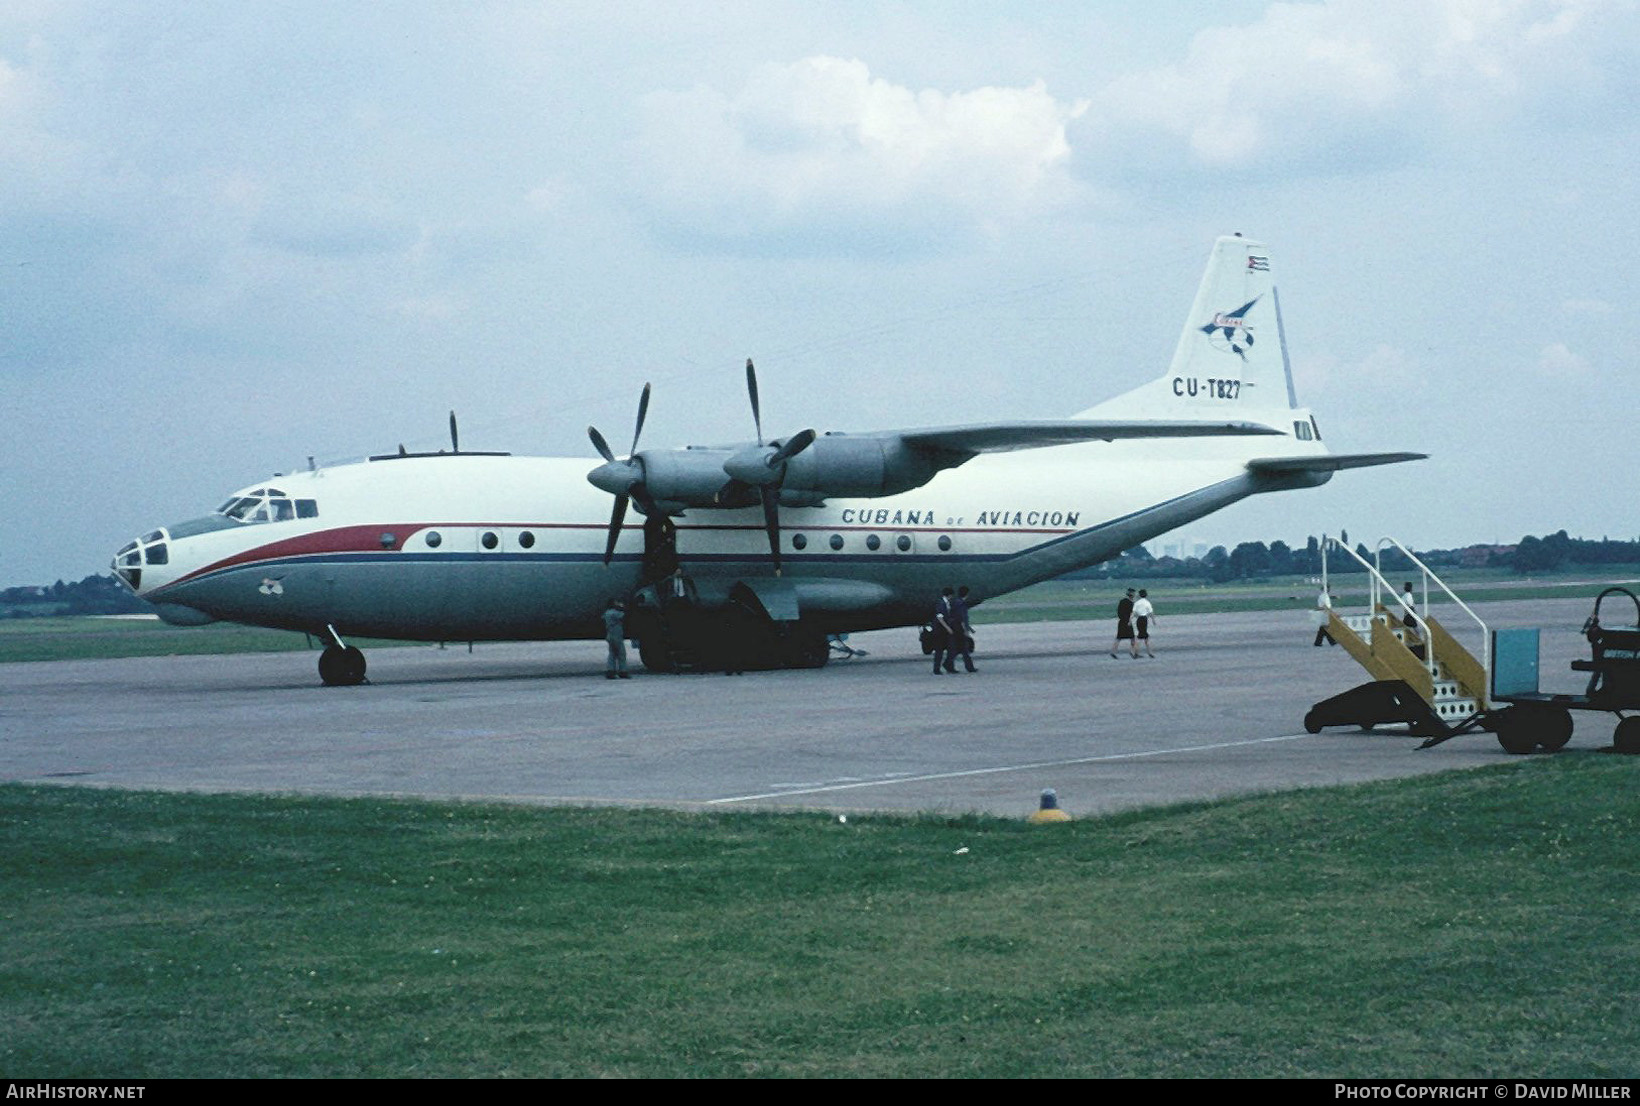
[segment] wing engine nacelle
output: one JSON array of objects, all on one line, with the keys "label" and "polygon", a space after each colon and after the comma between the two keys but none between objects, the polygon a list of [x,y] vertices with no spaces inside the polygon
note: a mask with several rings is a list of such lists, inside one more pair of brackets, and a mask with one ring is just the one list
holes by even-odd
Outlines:
[{"label": "wing engine nacelle", "polygon": [[908,448],[900,438],[892,436],[853,437],[839,434],[830,434],[816,439],[810,447],[789,460],[781,487],[783,494],[846,498],[867,498],[895,495],[926,484],[944,465],[936,453]]},{"label": "wing engine nacelle", "polygon": [[782,440],[764,442],[755,370],[751,360],[746,361],[747,386],[757,437],[755,445],[732,449],[691,447],[683,450],[637,451],[651,392],[647,382],[641,394],[630,454],[619,460],[600,431],[588,427],[589,438],[604,462],[588,474],[589,482],[615,497],[603,559],[607,566],[614,556],[629,502],[647,514],[676,515],[690,508],[742,508],[761,505],[775,573],[780,573],[779,506],[817,506],[828,498],[867,498],[894,495],[925,484],[941,469],[962,463],[974,452],[941,444],[913,445],[897,434],[852,436],[835,434],[819,437],[811,427]]},{"label": "wing engine nacelle", "polygon": [[728,479],[723,463],[733,455],[731,450],[689,448],[672,450],[647,450],[638,455],[645,477],[645,484],[656,505],[666,513],[677,513],[689,507],[713,507],[723,505],[718,498]]},{"label": "wing engine nacelle", "polygon": [[[828,498],[871,498],[898,494],[925,484],[944,466],[938,453],[906,447],[898,437],[857,437],[829,435],[816,438],[806,449],[785,461],[783,478],[777,481],[782,504],[816,504]],[[747,506],[758,501],[747,480],[746,451],[691,448],[676,450],[648,450],[638,455],[646,488],[658,507],[672,513],[690,508]]]}]

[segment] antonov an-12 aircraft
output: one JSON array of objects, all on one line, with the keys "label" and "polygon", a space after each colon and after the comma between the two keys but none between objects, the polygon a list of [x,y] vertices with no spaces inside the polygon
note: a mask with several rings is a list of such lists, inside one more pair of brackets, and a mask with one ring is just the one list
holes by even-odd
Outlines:
[{"label": "antonov an-12 aircraft", "polygon": [[[451,452],[391,454],[269,478],[230,496],[213,514],[153,531],[115,554],[115,572],[172,624],[197,625],[219,620],[307,632],[324,643],[318,670],[326,685],[363,683],[366,660],[347,636],[432,641],[599,639],[602,612],[614,597],[629,602],[626,630],[649,669],[709,668],[750,656],[770,665],[817,667],[827,660],[829,634],[920,624],[944,586],[967,585],[977,602],[1091,565],[1253,494],[1319,486],[1340,469],[1416,460],[1415,453],[1332,454],[1294,391],[1269,255],[1264,246],[1238,236],[1219,238],[1166,374],[1065,420],[999,422],[853,433],[805,431],[763,440],[754,370],[746,369],[757,441],[727,447],[637,448],[650,393],[644,388],[629,456],[617,458],[596,428],[588,433],[603,462],[460,451],[453,415]],[[642,514],[642,525],[626,525],[629,504]]]}]

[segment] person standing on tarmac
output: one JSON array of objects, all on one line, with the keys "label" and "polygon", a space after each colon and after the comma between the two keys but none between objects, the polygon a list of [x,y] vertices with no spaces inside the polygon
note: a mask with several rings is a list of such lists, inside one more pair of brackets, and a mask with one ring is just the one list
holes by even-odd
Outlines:
[{"label": "person standing on tarmac", "polygon": [[955,672],[954,661],[959,655],[964,663],[966,672],[973,673],[977,671],[972,659],[973,642],[968,603],[969,587],[961,586],[952,602],[950,618],[952,637],[947,656],[947,672]]},{"label": "person standing on tarmac", "polygon": [[1316,603],[1316,610],[1315,621],[1318,626],[1313,645],[1320,648],[1323,644],[1336,645],[1336,641],[1332,637],[1329,631],[1330,623],[1330,615],[1333,605],[1333,600],[1328,590],[1324,587],[1319,591]]},{"label": "person standing on tarmac", "polygon": [[1135,589],[1128,588],[1125,597],[1117,604],[1117,632],[1110,656],[1116,658],[1124,640],[1128,642],[1131,653],[1135,659],[1138,655],[1132,621],[1134,606]]},{"label": "person standing on tarmac", "polygon": [[606,679],[629,679],[624,623],[625,615],[625,606],[619,599],[611,597],[602,615],[606,631],[606,640],[608,647],[608,657],[606,667]]},{"label": "person standing on tarmac", "polygon": [[934,644],[933,657],[933,674],[955,673],[953,650],[955,646],[954,637],[956,632],[952,616],[953,608],[953,589],[947,586],[936,601],[933,619]]},{"label": "person standing on tarmac", "polygon": [[1135,627],[1134,657],[1138,656],[1138,645],[1142,641],[1147,656],[1152,658],[1156,656],[1150,648],[1149,627],[1155,620],[1154,608],[1148,598],[1148,590],[1140,589],[1137,600],[1134,604],[1132,611]]}]

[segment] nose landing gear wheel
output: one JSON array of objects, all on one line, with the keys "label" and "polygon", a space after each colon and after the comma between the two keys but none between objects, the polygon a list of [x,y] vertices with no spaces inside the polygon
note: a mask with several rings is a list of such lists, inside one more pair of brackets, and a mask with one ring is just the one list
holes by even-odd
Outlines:
[{"label": "nose landing gear wheel", "polygon": [[327,686],[356,686],[364,682],[367,667],[365,657],[359,649],[353,646],[340,648],[333,645],[324,649],[319,658],[318,667],[322,681]]}]

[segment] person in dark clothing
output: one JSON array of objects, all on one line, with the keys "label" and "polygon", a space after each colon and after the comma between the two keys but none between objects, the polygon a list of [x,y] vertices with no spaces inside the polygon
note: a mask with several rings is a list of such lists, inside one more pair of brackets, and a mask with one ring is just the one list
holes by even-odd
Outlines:
[{"label": "person in dark clothing", "polygon": [[1117,607],[1117,632],[1110,656],[1116,658],[1124,640],[1128,642],[1129,648],[1133,657],[1137,658],[1138,654],[1132,619],[1135,599],[1135,589],[1129,588]]},{"label": "person in dark clothing", "polygon": [[944,672],[954,674],[955,670],[951,650],[953,646],[953,633],[952,610],[954,593],[952,588],[946,587],[936,602],[932,626],[934,634],[933,665],[933,674]]},{"label": "person in dark clothing", "polygon": [[972,660],[973,641],[968,602],[969,588],[964,586],[959,588],[951,604],[950,618],[952,638],[948,651],[947,672],[954,672],[954,659],[960,656],[968,673],[978,671]]}]

